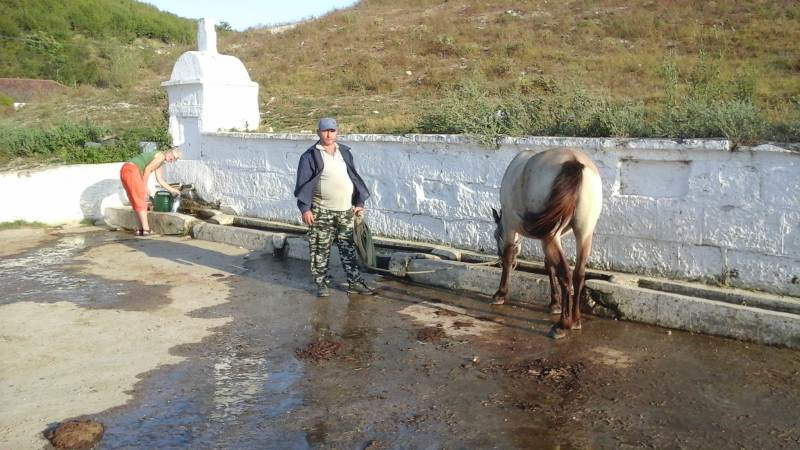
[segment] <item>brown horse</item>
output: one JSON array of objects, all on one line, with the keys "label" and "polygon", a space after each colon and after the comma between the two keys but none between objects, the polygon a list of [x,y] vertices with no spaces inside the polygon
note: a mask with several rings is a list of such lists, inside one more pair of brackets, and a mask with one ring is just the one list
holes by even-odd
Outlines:
[{"label": "brown horse", "polygon": [[[538,153],[530,150],[519,153],[511,162],[505,172],[500,189],[501,212],[491,209],[497,226],[495,233],[499,255],[502,259],[502,273],[500,285],[493,298],[493,304],[503,304],[507,299],[509,274],[514,268],[520,249],[521,236],[540,240],[545,258],[545,268],[550,280],[551,300],[549,307],[552,314],[560,314],[560,321],[553,326],[548,335],[554,338],[565,337],[565,330],[581,329],[580,304],[584,287],[585,268],[591,249],[593,232],[602,208],[602,186],[597,166],[583,153],[574,149],[556,149],[544,150]],[[574,274],[570,269],[561,245],[561,236],[570,232],[575,234],[577,251]]]}]

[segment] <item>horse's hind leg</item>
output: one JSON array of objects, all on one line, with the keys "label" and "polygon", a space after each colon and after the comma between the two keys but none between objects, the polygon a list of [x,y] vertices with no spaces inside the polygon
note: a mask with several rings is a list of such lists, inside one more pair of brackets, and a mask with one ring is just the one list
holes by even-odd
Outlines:
[{"label": "horse's hind leg", "polygon": [[562,250],[559,237],[554,237],[543,240],[543,247],[547,263],[554,269],[558,286],[557,290],[561,298],[561,314],[559,322],[552,327],[548,335],[553,338],[558,339],[565,336],[565,331],[571,328],[573,321],[572,313],[573,309],[573,290],[571,272],[567,261]]},{"label": "horse's hind leg", "polygon": [[[561,294],[560,287],[558,286],[556,270],[555,266],[549,262],[549,258],[545,258],[545,270],[549,278],[550,292],[551,301],[548,307],[550,314],[561,314],[562,309],[561,306]],[[543,250],[544,248],[544,240],[543,242]]]},{"label": "horse's hind leg", "polygon": [[575,268],[573,273],[574,293],[574,299],[572,315],[573,319],[572,329],[581,329],[581,313],[580,309],[583,298],[583,292],[585,288],[585,271],[592,244],[592,235],[590,234],[581,241],[576,234],[577,247],[577,251]]}]

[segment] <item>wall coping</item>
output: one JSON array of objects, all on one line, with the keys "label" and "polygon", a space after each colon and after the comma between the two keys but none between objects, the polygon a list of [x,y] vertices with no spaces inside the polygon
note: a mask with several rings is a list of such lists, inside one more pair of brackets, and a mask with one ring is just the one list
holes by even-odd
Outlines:
[{"label": "wall coping", "polygon": [[239,82],[219,81],[200,79],[192,79],[170,80],[161,82],[161,86],[165,87],[187,85],[217,86],[231,86],[236,87],[245,86],[250,87],[259,85],[258,83],[251,81],[247,82],[243,81]]},{"label": "wall coping", "polygon": [[[743,146],[735,147],[731,141],[724,139],[671,139],[649,138],[602,138],[546,136],[526,136],[524,137],[505,137],[500,140],[500,145],[509,145],[547,147],[551,146],[591,148],[598,150],[620,149],[673,150],[693,150],[735,152],[800,153],[800,144],[767,142],[753,146]],[[461,134],[409,134],[401,135],[379,134],[354,134],[339,134],[339,140],[345,142],[378,142],[412,144],[476,144],[470,136]],[[293,133],[272,132],[268,133],[225,131],[203,132],[203,136],[240,138],[247,139],[267,139],[297,141],[317,140],[316,134],[307,132]]]}]

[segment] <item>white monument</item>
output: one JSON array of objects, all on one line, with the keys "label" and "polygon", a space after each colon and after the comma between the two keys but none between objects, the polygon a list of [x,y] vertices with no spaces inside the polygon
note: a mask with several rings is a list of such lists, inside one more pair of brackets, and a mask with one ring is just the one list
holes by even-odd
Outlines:
[{"label": "white monument", "polygon": [[167,90],[169,102],[169,131],[174,144],[183,146],[184,158],[195,159],[200,157],[199,141],[200,133],[235,130],[254,130],[258,128],[260,120],[258,104],[258,84],[252,81],[242,62],[236,57],[217,53],[215,21],[209,18],[199,19],[198,30],[198,50],[185,52],[174,65],[170,80],[160,84]]}]

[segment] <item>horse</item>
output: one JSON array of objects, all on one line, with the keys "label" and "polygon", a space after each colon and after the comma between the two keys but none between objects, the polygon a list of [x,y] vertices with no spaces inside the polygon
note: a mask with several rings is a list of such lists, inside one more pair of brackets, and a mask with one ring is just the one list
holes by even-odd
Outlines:
[{"label": "horse", "polygon": [[[515,156],[505,171],[500,188],[501,211],[492,210],[496,228],[494,235],[502,265],[502,273],[499,287],[493,297],[492,304],[504,304],[507,298],[509,276],[516,266],[516,258],[520,252],[521,236],[540,240],[545,258],[545,270],[549,277],[551,298],[549,308],[550,314],[560,314],[560,319],[547,334],[555,339],[566,337],[566,330],[581,329],[580,306],[584,288],[585,269],[591,250],[593,235],[602,207],[602,186],[598,169],[589,157],[574,148],[553,148],[539,152],[526,150]],[[574,274],[570,269],[561,245],[561,237],[571,232],[575,235],[577,251]]]}]

